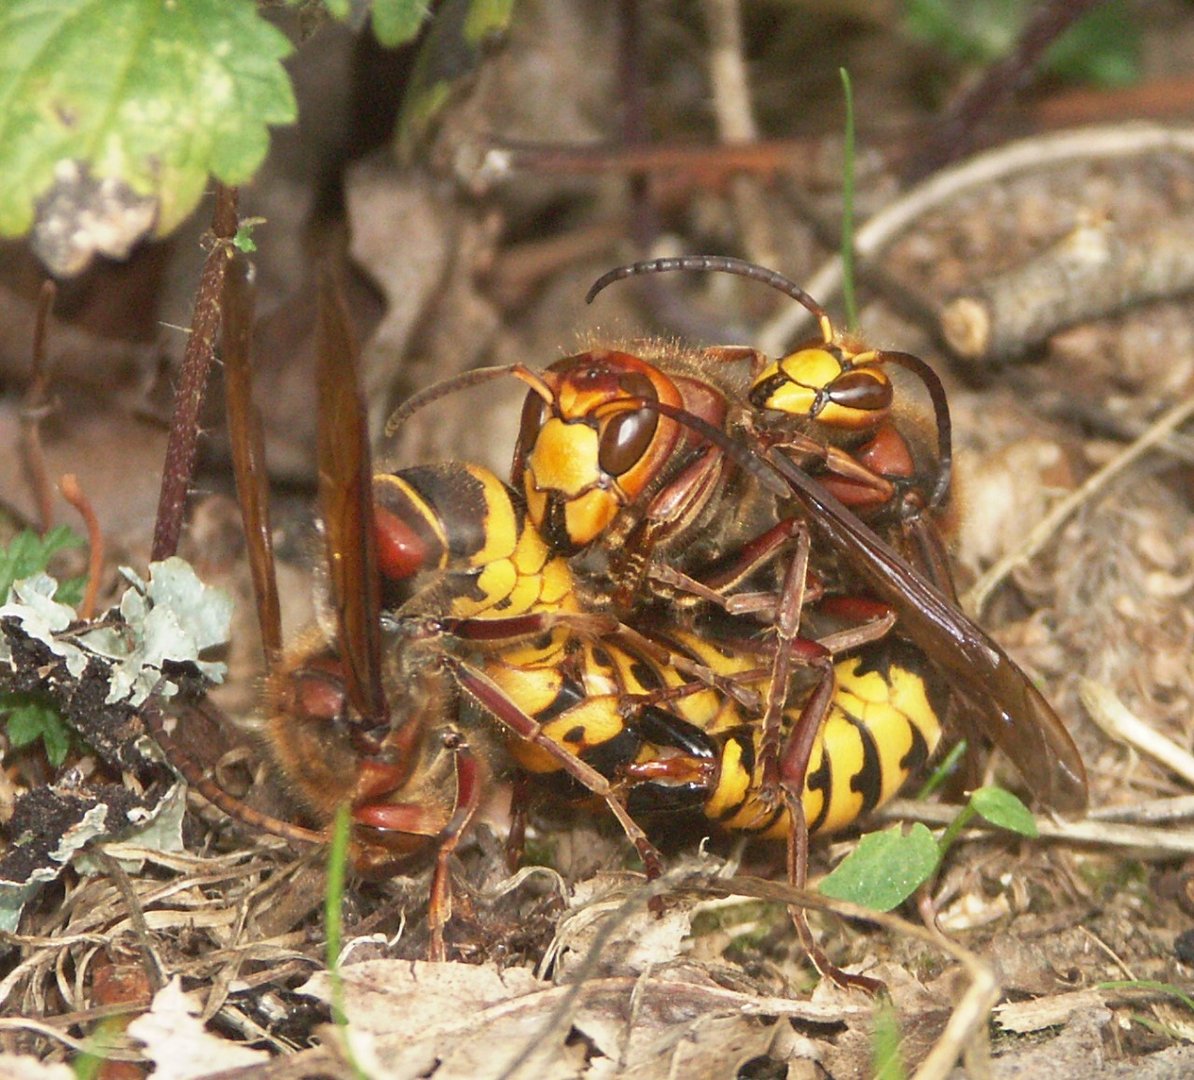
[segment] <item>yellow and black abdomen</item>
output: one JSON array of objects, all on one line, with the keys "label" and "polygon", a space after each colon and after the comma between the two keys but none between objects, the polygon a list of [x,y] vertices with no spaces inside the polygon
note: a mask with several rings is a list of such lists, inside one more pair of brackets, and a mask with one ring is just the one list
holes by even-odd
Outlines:
[{"label": "yellow and black abdomen", "polygon": [[[830,710],[812,749],[803,792],[803,809],[810,832],[830,833],[846,828],[893,797],[908,778],[926,763],[940,741],[943,698],[936,690],[920,652],[901,643],[881,642],[835,665],[835,689]],[[754,832],[777,839],[788,834],[789,818],[782,807],[768,807],[757,798],[763,780],[757,758],[763,732],[757,723],[723,735],[718,783],[705,804],[704,813],[727,829]],[[799,714],[799,704],[790,704],[785,713],[789,731]]]},{"label": "yellow and black abdomen", "polygon": [[810,759],[803,804],[810,831],[830,833],[845,828],[894,797],[907,779],[923,767],[940,743],[943,696],[937,692],[922,655],[912,647],[884,641],[835,666],[837,686],[833,706]]},{"label": "yellow and black abdomen", "polygon": [[[614,779],[624,764],[635,759],[643,740],[638,728],[626,721],[627,698],[618,668],[609,655],[610,650],[593,645],[580,637],[559,629],[543,642],[530,642],[501,649],[485,658],[485,672],[519,709],[538,724],[543,735],[608,778]],[[508,749],[517,764],[555,794],[567,798],[583,797],[585,789],[564,772],[559,760],[527,739],[511,739]],[[555,642],[555,648],[546,647],[549,639]]]},{"label": "yellow and black abdomen", "polygon": [[486,467],[456,462],[447,462],[375,475],[373,489],[384,607],[396,608],[409,599],[418,578],[426,572],[436,573],[436,587],[453,618],[513,617],[533,611],[572,610],[574,581],[566,560],[553,555],[527,518],[523,499]]}]

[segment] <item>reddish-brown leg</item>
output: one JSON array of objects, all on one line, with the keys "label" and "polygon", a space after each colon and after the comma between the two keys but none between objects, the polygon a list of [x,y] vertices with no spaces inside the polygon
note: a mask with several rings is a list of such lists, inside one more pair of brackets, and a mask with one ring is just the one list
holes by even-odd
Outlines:
[{"label": "reddish-brown leg", "polygon": [[798,632],[804,601],[804,589],[810,549],[810,538],[807,528],[801,527],[795,537],[795,551],[787,568],[776,613],[775,632],[775,650],[762,720],[763,732],[760,744],[760,762],[762,774],[759,796],[766,806],[774,806],[778,804],[780,772],[779,764],[783,709],[785,705],[797,647],[801,650],[803,662],[822,666],[832,680],[831,654],[815,643],[799,639]]},{"label": "reddish-brown leg", "polygon": [[[843,971],[830,961],[816,940],[808,923],[804,908],[789,904],[789,913],[802,946],[818,972],[842,988],[860,990],[873,995],[885,992],[886,987],[880,980]],[[787,863],[789,883],[796,888],[806,888],[809,847],[809,834],[804,814],[802,797],[803,780],[799,794],[784,786],[784,801],[791,819],[787,848]]]},{"label": "reddish-brown leg", "polygon": [[[783,800],[791,821],[787,846],[787,865],[789,881],[795,888],[806,888],[809,851],[809,830],[804,812],[803,797],[811,752],[832,699],[835,684],[832,677],[818,684],[789,735],[780,764],[780,784]],[[841,987],[861,989],[869,993],[876,993],[884,989],[883,983],[868,977],[843,972],[829,961],[814,938],[802,908],[790,904],[789,911],[802,945],[818,971]]]},{"label": "reddish-brown leg", "polygon": [[481,799],[481,770],[462,737],[456,736],[459,741],[450,747],[456,754],[457,793],[455,813],[441,834],[431,886],[428,913],[430,934],[429,959],[441,962],[446,959],[444,928],[452,913],[451,875],[449,861],[479,806]]},{"label": "reddish-brown leg", "polygon": [[[179,745],[165,729],[165,719],[157,697],[151,696],[142,708],[141,717],[147,729],[161,748],[172,767],[184,777],[190,787],[231,817],[253,828],[260,829],[288,840],[308,844],[323,844],[327,839],[324,834],[274,817],[249,806],[217,785],[207,774],[205,768]],[[186,706],[198,710],[199,705]]]},{"label": "reddish-brown leg", "polygon": [[446,656],[443,661],[451,669],[460,687],[473,698],[506,729],[545,752],[559,765],[560,769],[605,802],[642,859],[648,878],[657,878],[662,872],[662,859],[642,829],[629,814],[607,779],[585,762],[543,734],[540,725],[520,708],[507,694],[482,671],[456,657]]},{"label": "reddish-brown leg", "polygon": [[818,611],[824,615],[839,618],[850,624],[846,629],[827,634],[816,640],[835,655],[878,641],[887,635],[898,620],[895,611],[885,603],[857,597],[828,597],[818,605]]},{"label": "reddish-brown leg", "polygon": [[518,768],[512,775],[511,787],[510,825],[505,847],[506,862],[509,870],[514,873],[521,865],[525,854],[525,843],[529,812],[530,790],[530,780],[525,771]]},{"label": "reddish-brown leg", "polygon": [[[763,719],[763,734],[760,746],[761,783],[758,797],[768,805],[779,805],[781,781],[793,784],[801,792],[811,749],[832,702],[836,684],[833,662],[835,654],[883,638],[895,623],[895,614],[888,605],[860,598],[838,597],[823,600],[818,610],[861,622],[817,641],[799,637],[798,632],[805,599],[802,587],[805,580],[810,546],[809,535],[806,528],[797,535],[796,551],[788,568],[776,612],[776,645]],[[804,705],[781,753],[782,721],[793,666],[798,663],[821,671],[816,685]]]}]

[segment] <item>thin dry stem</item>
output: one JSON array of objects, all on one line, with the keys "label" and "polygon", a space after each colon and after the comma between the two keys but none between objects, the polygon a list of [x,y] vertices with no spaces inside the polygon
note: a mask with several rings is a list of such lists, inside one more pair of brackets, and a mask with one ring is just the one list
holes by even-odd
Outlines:
[{"label": "thin dry stem", "polygon": [[[758,139],[758,129],[754,119],[747,70],[743,55],[743,39],[739,0],[704,0],[704,15],[710,38],[709,72],[714,111],[721,140],[727,143],[752,143]],[[731,197],[738,226],[750,259],[762,265],[774,266],[779,264],[779,256],[772,243],[765,194],[757,178],[738,174],[730,180]]]},{"label": "thin dry stem", "polygon": [[153,947],[145,917],[145,912],[129,878],[121,864],[98,845],[92,845],[88,853],[102,868],[122,896],[140,949],[142,963],[151,992],[156,993],[165,983],[162,963]]},{"label": "thin dry stem", "polygon": [[1115,821],[1131,824],[1155,824],[1179,822],[1194,819],[1194,794],[1167,798],[1161,798],[1148,800],[1126,806],[1102,807],[1092,810],[1088,816],[1092,820]]},{"label": "thin dry stem", "polygon": [[49,410],[48,394],[49,378],[45,366],[45,344],[48,321],[57,292],[56,284],[48,279],[43,284],[38,297],[32,354],[31,379],[25,394],[20,415],[20,445],[25,468],[37,508],[39,529],[43,535],[53,526],[53,496],[40,431],[40,423]]},{"label": "thin dry stem", "polygon": [[[1040,838],[1078,844],[1132,849],[1135,858],[1166,860],[1181,856],[1194,855],[1194,829],[1175,829],[1168,823],[1152,827],[1116,823],[1101,818],[1070,821],[1038,815],[1036,822]],[[919,821],[931,825],[946,826],[957,817],[958,807],[896,798],[875,814],[876,819],[886,821]],[[978,819],[960,834],[963,838],[990,838],[996,826],[985,827]]]},{"label": "thin dry stem", "polygon": [[[26,1031],[41,1035],[62,1043],[77,1053],[82,1054],[90,1052],[92,1048],[88,1041],[74,1038],[51,1023],[32,1019],[18,1018],[0,1018],[0,1031]],[[144,1062],[145,1058],[142,1054],[129,1050],[122,1050],[112,1047],[105,1047],[105,1056],[112,1061]]]},{"label": "thin dry stem", "polygon": [[171,421],[152,547],[152,560],[157,561],[175,554],[181,532],[187,498],[197,457],[200,415],[214,355],[214,344],[219,324],[223,281],[228,262],[228,243],[235,236],[237,228],[237,190],[217,183],[212,229],[215,239],[202,270]]},{"label": "thin dry stem", "polygon": [[99,587],[104,563],[104,545],[103,534],[93,507],[80,486],[75,474],[64,474],[59,483],[59,488],[64,498],[81,516],[85,524],[89,546],[88,578],[85,594],[79,610],[79,617],[86,622],[95,617]]},{"label": "thin dry stem", "polygon": [[1162,764],[1165,768],[1180,776],[1189,783],[1194,784],[1194,756],[1134,715],[1120,700],[1111,688],[1085,678],[1080,684],[1079,695],[1090,716],[1109,737],[1117,742],[1126,743]]}]

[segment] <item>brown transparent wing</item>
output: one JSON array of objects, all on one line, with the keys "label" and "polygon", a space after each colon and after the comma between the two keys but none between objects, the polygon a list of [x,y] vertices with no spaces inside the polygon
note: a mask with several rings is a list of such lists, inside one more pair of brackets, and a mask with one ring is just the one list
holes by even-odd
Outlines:
[{"label": "brown transparent wing", "polygon": [[380,598],[372,499],[372,470],[365,407],[359,386],[357,342],[340,291],[330,271],[320,273],[318,296],[317,351],[319,496],[324,525],[331,599],[335,612],[339,644],[345,668],[349,700],[361,716],[379,722],[387,720],[388,708],[381,681]]},{"label": "brown transparent wing", "polygon": [[792,495],[804,506],[812,530],[843,556],[876,596],[891,605],[898,615],[898,627],[929,656],[978,715],[981,731],[1008,755],[1037,797],[1057,810],[1080,811],[1086,808],[1088,796],[1085,768],[1076,745],[1049,703],[1002,648],[987,634],[840,503],[781,454],[769,459],[789,483]]},{"label": "brown transparent wing", "polygon": [[260,415],[252,399],[251,347],[255,296],[251,264],[244,254],[234,249],[224,280],[222,303],[222,354],[224,365],[225,399],[235,479],[245,534],[259,622],[268,667],[272,670],[281,654],[281,626],[269,511],[269,485]]},{"label": "brown transparent wing", "polygon": [[763,455],[700,418],[668,404],[643,400],[639,404],[682,422],[715,445],[771,493],[800,503],[816,541],[841,556],[878,599],[890,605],[897,614],[899,631],[918,645],[977,713],[980,730],[1010,757],[1035,795],[1047,805],[1062,811],[1084,811],[1089,800],[1086,773],[1078,748],[1048,702],[998,644],[822,486],[782,454]]}]

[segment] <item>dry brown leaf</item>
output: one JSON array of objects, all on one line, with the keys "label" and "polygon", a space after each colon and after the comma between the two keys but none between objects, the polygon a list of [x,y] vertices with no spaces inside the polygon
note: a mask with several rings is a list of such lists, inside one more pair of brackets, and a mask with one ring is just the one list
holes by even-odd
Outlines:
[{"label": "dry brown leaf", "polygon": [[[434,1069],[438,1077],[497,1077],[542,1028],[544,1015],[551,1009],[540,1002],[543,992],[552,990],[526,969],[461,964],[373,960],[347,966],[342,970],[345,1013],[349,1019],[350,1042],[359,1063],[373,1075],[386,1080],[423,1075]],[[321,971],[298,991],[331,1002],[331,977]],[[552,1053],[563,1053],[563,1038],[556,1040]],[[577,1075],[571,1070],[549,1075]]]},{"label": "dry brown leaf", "polygon": [[[610,1063],[622,1062],[628,1068],[647,1068],[646,1061],[667,1054],[686,1064],[677,1075],[706,1075],[691,1062],[712,1055],[720,1063],[727,1048],[705,1044],[706,1026],[723,1017],[735,1020],[733,1041],[747,1058],[767,1052],[773,1032],[758,1026],[758,1018],[789,1016],[816,1023],[858,1022],[870,1016],[870,1004],[821,1004],[739,992],[717,984],[696,967],[677,965],[643,977],[596,978],[573,986],[554,986],[536,979],[528,970],[378,959],[344,967],[344,1009],[350,1020],[350,1040],[361,1066],[377,1061],[385,1080],[418,1076],[434,1069],[436,1077],[498,1077],[522,1054],[533,1054],[533,1076],[576,1076],[581,1065],[565,1041],[573,1031],[589,1049],[585,1076],[626,1075],[621,1071],[609,1072]],[[299,990],[329,1003],[331,992],[330,976],[320,972]],[[720,1065],[708,1075],[722,1075]]]},{"label": "dry brown leaf", "polygon": [[617,1075],[635,1080],[665,1080],[672,1077],[697,1077],[738,1076],[742,1066],[752,1059],[767,1055],[774,1038],[774,1024],[764,1024],[755,1018],[736,1015],[713,1018],[699,1017],[684,1025],[677,1024],[662,1029],[650,1040],[630,1040],[623,1058],[625,1066]]},{"label": "dry brown leaf", "polygon": [[[436,1032],[443,1034],[476,1030],[480,1013],[505,1002],[551,988],[527,969],[453,963],[389,960],[371,960],[345,966],[342,970],[346,1012],[354,1028],[385,1035],[405,1034],[413,1038]],[[331,1003],[331,981],[328,972],[317,972],[298,992]],[[401,999],[401,1010],[393,1007]]]},{"label": "dry brown leaf", "polygon": [[33,1057],[6,1053],[0,1055],[0,1075],[9,1080],[73,1080],[75,1073],[68,1065],[44,1063]]},{"label": "dry brown leaf", "polygon": [[1026,1033],[1065,1024],[1078,1012],[1103,1008],[1105,1004],[1103,996],[1098,990],[1084,989],[1021,1002],[1005,1002],[994,1009],[995,1020],[1005,1030],[1020,1033]]},{"label": "dry brown leaf", "polygon": [[219,1071],[264,1063],[270,1056],[266,1051],[253,1049],[210,1034],[199,1017],[203,1007],[191,996],[182,992],[180,979],[176,977],[154,996],[149,1012],[129,1023],[128,1033],[145,1045],[144,1053],[157,1065],[153,1074],[156,1080],[195,1080]]},{"label": "dry brown leaf", "polygon": [[601,972],[639,973],[651,966],[673,961],[687,951],[685,943],[691,935],[691,910],[673,906],[657,916],[641,905],[628,912],[618,910],[627,902],[620,890],[611,890],[611,878],[600,875],[575,886],[570,912],[558,924],[555,938],[547,951],[544,962],[553,966],[558,976],[586,963],[599,942]]},{"label": "dry brown leaf", "polygon": [[1110,1010],[1096,1005],[1075,1011],[1056,1038],[1004,1054],[993,1061],[992,1076],[998,1078],[1041,1077],[1067,1078],[1072,1077],[1086,1078],[1102,1075],[1105,1057],[1102,1030],[1113,1019]]}]

